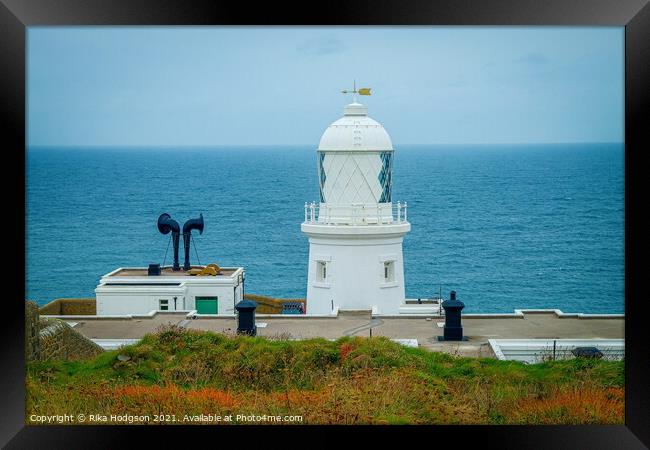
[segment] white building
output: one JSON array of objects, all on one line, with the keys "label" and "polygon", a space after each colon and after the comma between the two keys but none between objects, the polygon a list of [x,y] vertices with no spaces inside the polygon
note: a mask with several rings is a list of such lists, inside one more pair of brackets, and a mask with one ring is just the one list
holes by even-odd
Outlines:
[{"label": "white building", "polygon": [[[97,315],[126,315],[147,314],[153,311],[189,311],[196,310],[198,314],[235,314],[234,305],[243,299],[244,287],[244,269],[240,267],[236,268],[222,268],[217,276],[194,276],[184,271],[173,271],[171,267],[163,267],[159,275],[148,275],[148,268],[119,268],[103,276],[95,290],[96,298]],[[191,266],[195,268],[204,268],[201,266]]]},{"label": "white building", "polygon": [[305,204],[305,219],[300,228],[310,239],[307,296],[307,314],[330,314],[336,310],[372,310],[377,314],[398,314],[405,305],[405,291],[402,244],[404,235],[410,231],[406,203],[392,203],[392,164],[394,151],[390,137],[382,125],[367,116],[367,107],[355,101],[344,108],[344,116],[330,125],[322,135],[317,153],[320,194],[320,203]]}]

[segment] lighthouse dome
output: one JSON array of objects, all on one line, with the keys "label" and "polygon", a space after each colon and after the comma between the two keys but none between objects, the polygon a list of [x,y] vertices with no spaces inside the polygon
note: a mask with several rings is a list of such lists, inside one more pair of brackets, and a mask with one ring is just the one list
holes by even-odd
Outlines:
[{"label": "lighthouse dome", "polygon": [[320,140],[318,150],[331,151],[390,151],[394,149],[389,135],[381,124],[367,116],[367,107],[357,102],[347,105],[344,109],[344,116],[331,124],[325,131]]}]

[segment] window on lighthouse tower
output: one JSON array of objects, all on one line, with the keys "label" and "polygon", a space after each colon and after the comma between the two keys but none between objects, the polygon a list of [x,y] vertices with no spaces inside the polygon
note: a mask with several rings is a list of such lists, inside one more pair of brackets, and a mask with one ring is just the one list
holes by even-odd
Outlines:
[{"label": "window on lighthouse tower", "polygon": [[385,262],[384,263],[384,282],[389,283],[387,282],[392,282],[395,280],[394,267],[394,261],[387,261]]},{"label": "window on lighthouse tower", "polygon": [[327,262],[325,261],[318,261],[317,264],[317,280],[323,282],[327,280]]}]

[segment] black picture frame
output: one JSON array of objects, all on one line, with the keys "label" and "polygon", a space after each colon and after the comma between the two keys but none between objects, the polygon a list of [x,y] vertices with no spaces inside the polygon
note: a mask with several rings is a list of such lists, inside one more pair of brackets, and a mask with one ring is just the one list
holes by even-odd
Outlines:
[{"label": "black picture frame", "polygon": [[[299,427],[301,438],[296,438],[296,427],[246,427],[254,433],[243,433],[240,427],[176,427],[24,426],[25,391],[24,334],[23,306],[19,300],[24,294],[15,279],[25,261],[24,249],[13,236],[26,236],[24,217],[24,183],[10,180],[8,170],[4,174],[6,200],[13,199],[14,209],[5,222],[7,237],[16,244],[15,253],[5,258],[5,266],[12,267],[12,292],[3,299],[2,347],[0,443],[8,448],[127,448],[135,436],[144,438],[147,446],[200,445],[197,439],[207,439],[215,444],[225,445],[225,437],[234,438],[240,442],[226,445],[265,445],[264,441],[276,444],[318,437],[318,442],[339,445],[339,439],[385,437],[389,434],[399,438],[424,438],[422,446],[442,445],[443,440],[464,441],[470,437],[486,448],[607,448],[643,448],[650,445],[650,362],[643,304],[646,300],[640,285],[643,270],[641,241],[647,222],[640,215],[643,187],[641,177],[645,124],[650,115],[650,7],[647,0],[446,0],[442,1],[414,0],[349,0],[338,3],[249,2],[193,0],[0,0],[0,104],[3,156],[12,158],[11,171],[24,170],[26,134],[25,67],[26,27],[40,25],[475,25],[625,26],[625,293],[626,387],[625,426],[490,426],[318,427]],[[312,444],[302,441],[301,446]]]}]

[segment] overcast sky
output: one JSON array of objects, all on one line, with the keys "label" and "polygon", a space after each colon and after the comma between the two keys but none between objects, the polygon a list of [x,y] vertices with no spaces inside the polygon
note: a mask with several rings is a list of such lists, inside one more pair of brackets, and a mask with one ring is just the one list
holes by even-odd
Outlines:
[{"label": "overcast sky", "polygon": [[372,88],[372,96],[359,98],[369,107],[369,115],[384,125],[396,144],[529,143],[570,142],[623,142],[624,130],[624,28],[618,27],[111,27],[29,27],[28,32],[28,144],[60,146],[177,145],[228,145],[305,144],[315,148],[325,127],[342,115],[343,106],[351,100],[339,92],[357,80],[357,86]]}]

